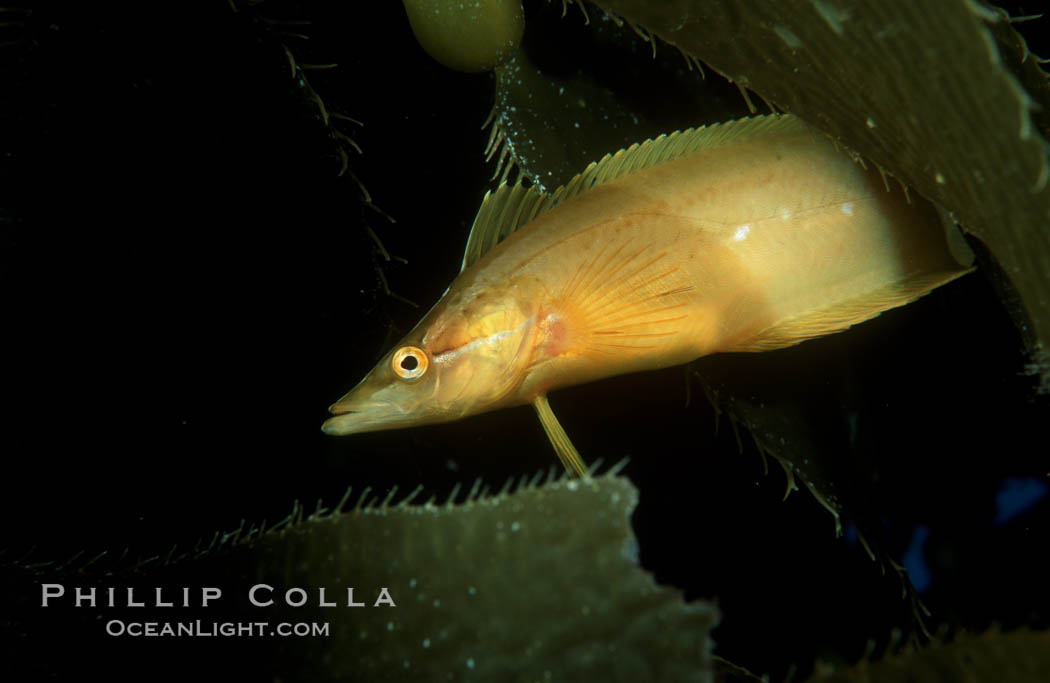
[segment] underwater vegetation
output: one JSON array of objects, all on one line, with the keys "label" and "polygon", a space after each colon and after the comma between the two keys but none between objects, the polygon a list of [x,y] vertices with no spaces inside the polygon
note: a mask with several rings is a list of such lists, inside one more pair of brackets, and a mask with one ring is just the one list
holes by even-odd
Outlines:
[{"label": "underwater vegetation", "polygon": [[[336,506],[307,512],[298,504],[283,521],[266,528],[255,525],[213,539],[209,545],[115,571],[76,571],[71,567],[33,568],[54,594],[58,585],[97,586],[102,597],[108,584],[134,585],[140,595],[152,595],[152,586],[204,580],[223,591],[223,601],[208,609],[192,604],[192,620],[232,620],[252,612],[274,622],[330,624],[327,636],[280,641],[263,648],[250,642],[232,643],[224,657],[248,658],[243,671],[287,680],[613,680],[710,681],[711,644],[708,634],[718,618],[718,610],[707,602],[684,603],[680,590],[658,586],[637,564],[638,548],[629,517],[637,502],[637,489],[611,472],[580,482],[548,475],[508,483],[499,493],[482,492],[479,484],[463,496],[457,489],[447,501],[412,502],[422,489],[392,502],[396,488],[381,501],[368,490],[348,492]],[[91,627],[96,618],[67,608],[60,617],[83,628],[88,651],[77,665],[91,669],[123,656],[143,667],[125,641],[106,637]],[[190,640],[180,650],[180,657],[200,658],[208,646]],[[135,610],[120,603],[106,619],[135,620]],[[47,623],[38,613],[29,622],[37,629]],[[307,591],[304,601],[287,589]],[[180,590],[167,593],[178,604]]]},{"label": "underwater vegetation", "polygon": [[[1040,216],[1036,146],[1046,129],[1034,107],[1025,139],[1021,102],[1006,72],[1038,103],[1040,82],[1011,31],[1037,25],[995,21],[975,3],[938,3],[935,19],[913,6],[835,2],[775,6],[706,3],[701,15],[670,2],[605,7],[626,21],[621,27],[594,5],[574,6],[526,2],[517,66],[537,74],[519,93],[507,73],[454,73],[420,49],[399,2],[360,8],[269,0],[193,11],[164,6],[33,9],[3,56],[1,274],[5,294],[5,476],[4,644],[13,643],[12,669],[62,678],[100,671],[115,679],[210,674],[218,663],[249,679],[427,680],[447,662],[418,654],[438,647],[461,666],[459,680],[508,671],[539,677],[588,662],[590,672],[703,679],[709,653],[773,680],[844,674],[872,648],[875,661],[899,639],[924,641],[896,570],[909,547],[929,576],[921,596],[938,643],[927,661],[1031,662],[1019,679],[1039,680],[1047,625],[1046,497],[1021,510],[999,504],[1003,490],[1037,490],[1046,477],[1045,401],[1027,367],[1037,365],[1040,234],[1022,232]],[[739,83],[759,110],[768,102],[803,116],[900,182],[957,215],[982,259],[977,272],[847,332],[772,353],[716,356],[691,366],[614,379],[553,394],[550,402],[587,461],[630,459],[618,475],[581,484],[520,485],[555,462],[532,410],[519,408],[446,425],[336,439],[318,432],[326,407],[410,329],[456,275],[474,215],[494,175],[531,175],[552,186],[599,154],[668,131],[747,115]],[[372,603],[380,580],[388,580],[397,607],[302,608],[294,619],[339,624],[331,639],[135,640],[104,636],[99,623],[129,610],[39,609],[39,584],[223,587],[225,599],[215,610],[146,609],[151,618],[277,619],[242,601],[252,583],[358,588],[355,600]],[[837,521],[805,491],[783,501],[778,462],[838,513]],[[966,181],[972,158],[942,157],[935,121],[944,121],[950,154],[997,154]],[[982,71],[989,50],[985,35],[999,36],[1000,70]],[[886,660],[922,672],[922,650]],[[327,518],[350,484],[354,489],[341,517]],[[678,23],[705,39],[691,48]],[[535,123],[565,142],[546,145]],[[1034,321],[1028,332],[1015,324],[1021,311]],[[722,663],[718,677],[748,676]],[[544,107],[515,105],[530,92]],[[353,511],[367,485],[369,510]],[[965,114],[974,101],[991,120]]]},{"label": "underwater vegetation", "polygon": [[[1045,108],[1050,86],[1038,60],[1010,27],[1009,14],[980,2],[925,4],[810,2],[792,8],[776,2],[748,4],[749,21],[739,22],[739,3],[703,3],[702,8],[687,1],[652,3],[613,0],[599,5],[641,25],[783,109],[810,121],[866,159],[874,162],[949,211],[954,219],[988,246],[1022,300],[1025,312],[1013,311],[1017,325],[1024,331],[1034,371],[1041,373],[1044,390],[1050,380],[1050,368],[1043,358],[1050,334],[1050,318],[1045,293],[1050,287],[1050,239],[1044,226],[1050,214],[1050,172],[1045,135]],[[873,39],[840,41],[847,32]],[[995,169],[1003,189],[989,179],[987,169]],[[895,64],[907,64],[907,69],[885,73]]]}]

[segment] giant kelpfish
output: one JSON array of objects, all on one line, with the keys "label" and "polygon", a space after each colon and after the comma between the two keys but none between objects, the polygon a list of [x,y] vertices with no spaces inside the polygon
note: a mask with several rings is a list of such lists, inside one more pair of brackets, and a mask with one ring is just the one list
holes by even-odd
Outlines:
[{"label": "giant kelpfish", "polygon": [[485,196],[469,236],[460,274],[432,309],[359,384],[331,406],[324,432],[341,435],[448,421],[509,406],[532,404],[563,465],[571,472],[586,474],[585,464],[547,403],[550,390],[621,374],[682,364],[715,352],[770,351],[836,332],[913,300],[969,271],[972,256],[957,228],[930,203],[888,183],[882,172],[862,167],[824,135],[790,114],[742,119],[662,136],[603,157],[551,194],[520,184],[504,184]]}]

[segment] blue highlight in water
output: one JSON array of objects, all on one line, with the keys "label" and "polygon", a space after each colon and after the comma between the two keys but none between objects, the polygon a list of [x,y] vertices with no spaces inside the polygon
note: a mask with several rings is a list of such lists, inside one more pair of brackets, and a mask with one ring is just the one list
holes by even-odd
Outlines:
[{"label": "blue highlight in water", "polygon": [[1050,483],[1034,477],[1006,477],[996,494],[997,513],[993,525],[1000,526],[1019,516],[1034,506],[1050,494]]},{"label": "blue highlight in water", "polygon": [[903,554],[901,560],[917,593],[921,594],[929,590],[932,583],[932,577],[931,572],[926,562],[924,553],[926,544],[930,536],[931,530],[926,524],[919,524],[915,528],[907,548]]}]

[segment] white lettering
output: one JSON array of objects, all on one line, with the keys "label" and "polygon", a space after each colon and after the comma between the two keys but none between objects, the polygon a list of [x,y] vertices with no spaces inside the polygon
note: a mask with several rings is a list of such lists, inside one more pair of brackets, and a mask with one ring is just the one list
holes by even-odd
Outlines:
[{"label": "white lettering", "polygon": [[[128,597],[127,604],[128,607],[144,607],[146,603],[142,602],[134,602],[134,588],[129,587],[127,590]],[[137,635],[136,633],[131,635]],[[130,634],[130,628],[129,631]]]},{"label": "white lettering", "polygon": [[222,594],[221,588],[213,587],[204,587],[202,590],[202,607],[209,607],[208,603],[212,600],[216,600],[220,598]]},{"label": "white lettering", "polygon": [[386,587],[382,587],[381,591],[379,596],[373,606],[378,606],[382,603],[383,604],[387,604],[390,606],[396,606]]},{"label": "white lettering", "polygon": [[81,607],[83,602],[87,601],[90,607],[96,607],[95,597],[96,588],[92,587],[84,594],[82,587],[76,587],[75,592],[76,607]]},{"label": "white lettering", "polygon": [[65,592],[64,586],[61,584],[42,584],[42,606],[47,608],[49,599],[61,597]]},{"label": "white lettering", "polygon": [[[299,607],[305,604],[308,598],[305,589],[294,587],[287,590],[285,596],[286,605],[287,604],[294,607]],[[297,603],[293,597],[293,594],[300,596]]]},{"label": "white lettering", "polygon": [[268,595],[274,591],[272,587],[266,584],[256,584],[249,591],[249,601],[254,605],[258,607],[267,607],[273,605],[274,601],[271,599],[266,602],[258,602],[255,596],[257,590],[265,589]]}]

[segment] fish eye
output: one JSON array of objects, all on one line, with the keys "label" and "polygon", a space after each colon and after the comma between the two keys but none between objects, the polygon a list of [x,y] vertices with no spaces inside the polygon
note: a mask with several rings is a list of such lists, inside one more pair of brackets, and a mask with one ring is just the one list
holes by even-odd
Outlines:
[{"label": "fish eye", "polygon": [[428,367],[429,361],[426,352],[417,346],[405,346],[397,350],[394,354],[391,361],[392,369],[399,378],[406,380],[415,380],[424,375]]}]

